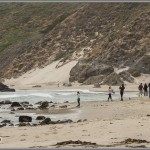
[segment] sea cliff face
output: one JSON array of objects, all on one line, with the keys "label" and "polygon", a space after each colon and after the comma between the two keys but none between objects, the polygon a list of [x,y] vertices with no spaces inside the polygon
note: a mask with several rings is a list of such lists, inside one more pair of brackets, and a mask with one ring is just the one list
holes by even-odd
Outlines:
[{"label": "sea cliff face", "polygon": [[[0,3],[0,17],[2,21],[0,25],[0,78],[3,79],[16,78],[33,69],[38,67],[43,68],[48,65],[57,60],[63,65],[71,61],[76,60],[79,62],[70,70],[70,82],[77,81],[84,84],[104,83],[109,84],[113,79],[113,84],[117,85],[124,82],[124,81],[133,82],[133,77],[137,77],[141,75],[141,73],[150,74],[150,41],[149,43],[150,35],[150,3],[81,3],[23,3]],[[121,69],[126,68],[125,72],[119,73],[115,72],[115,68]]]}]

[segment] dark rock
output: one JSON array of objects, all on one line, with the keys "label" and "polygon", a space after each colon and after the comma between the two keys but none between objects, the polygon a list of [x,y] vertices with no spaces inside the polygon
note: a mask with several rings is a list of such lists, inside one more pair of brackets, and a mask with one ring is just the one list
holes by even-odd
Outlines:
[{"label": "dark rock", "polygon": [[18,110],[24,110],[24,108],[23,107],[19,107],[19,108],[16,109]]},{"label": "dark rock", "polygon": [[32,122],[32,117],[28,116],[19,116],[19,122]]},{"label": "dark rock", "polygon": [[43,125],[48,124],[52,121],[51,120],[50,118],[47,118],[43,120],[40,124]]},{"label": "dark rock", "polygon": [[12,107],[11,111],[15,111],[14,107],[13,109]]},{"label": "dark rock", "polygon": [[21,104],[18,102],[12,102],[11,107],[21,107]]},{"label": "dark rock", "polygon": [[37,116],[36,120],[43,120],[47,117],[44,116]]},{"label": "dark rock", "polygon": [[0,129],[1,128],[7,125],[6,123],[1,123],[0,125]]},{"label": "dark rock", "polygon": [[18,126],[20,127],[23,126],[31,126],[29,125],[31,124],[22,122],[21,123],[20,122]]},{"label": "dark rock", "polygon": [[15,89],[12,89],[8,87],[8,86],[3,84],[3,83],[0,82],[0,92],[15,92]]},{"label": "dark rock", "polygon": [[87,119],[84,119],[83,122],[87,121]]},{"label": "dark rock", "polygon": [[53,103],[51,100],[49,103]]},{"label": "dark rock", "polygon": [[82,120],[80,119],[76,122],[82,122]]},{"label": "dark rock", "polygon": [[10,124],[12,122],[9,120],[4,120],[0,123],[6,123]]},{"label": "dark rock", "polygon": [[5,103],[6,102],[2,101],[1,100],[0,105],[4,105]]},{"label": "dark rock", "polygon": [[45,101],[43,101],[39,107],[41,109],[45,109],[49,106],[49,102]]},{"label": "dark rock", "polygon": [[65,101],[64,103],[69,103],[69,101]]}]

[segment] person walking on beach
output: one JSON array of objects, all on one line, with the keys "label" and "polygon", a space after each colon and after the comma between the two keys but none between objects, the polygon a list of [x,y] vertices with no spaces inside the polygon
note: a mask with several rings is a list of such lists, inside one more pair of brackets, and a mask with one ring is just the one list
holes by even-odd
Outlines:
[{"label": "person walking on beach", "polygon": [[142,83],[141,83],[138,88],[139,90],[139,96],[142,96],[143,94],[143,87]]},{"label": "person walking on beach", "polygon": [[145,82],[144,89],[144,96],[148,96],[148,87],[146,83]]},{"label": "person walking on beach", "polygon": [[108,102],[110,98],[111,100],[112,102],[112,95],[113,91],[111,87],[111,85],[108,90]]},{"label": "person walking on beach", "polygon": [[121,101],[123,101],[123,96],[125,87],[123,83],[119,88],[120,90]]},{"label": "person walking on beach", "polygon": [[148,84],[149,90],[149,99],[150,97],[150,83]]},{"label": "person walking on beach", "polygon": [[78,90],[77,95],[77,100],[78,104],[77,107],[80,107],[80,92]]}]

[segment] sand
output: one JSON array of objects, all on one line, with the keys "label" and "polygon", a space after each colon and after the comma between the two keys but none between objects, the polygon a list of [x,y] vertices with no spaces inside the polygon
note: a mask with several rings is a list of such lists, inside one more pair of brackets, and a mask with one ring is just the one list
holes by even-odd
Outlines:
[{"label": "sand", "polygon": [[[112,102],[82,102],[81,108],[75,108],[80,109],[80,113],[79,118],[88,120],[84,122],[52,125],[46,125],[34,127],[18,127],[0,128],[0,137],[2,137],[2,142],[0,142],[0,148],[13,148],[11,147],[34,148],[39,147],[48,148],[57,147],[57,142],[61,142],[69,140],[77,141],[77,140],[89,142],[94,142],[100,147],[150,147],[150,143],[138,143],[133,141],[128,143],[122,142],[129,138],[134,139],[146,140],[146,141],[150,142],[150,138],[149,134],[150,130],[149,123],[150,125],[150,117],[147,115],[150,115],[150,99],[148,97],[144,97],[140,98],[133,98],[130,100],[123,100],[125,101],[116,100]],[[89,147],[86,145],[82,145],[74,144],[72,145],[62,145],[59,147],[75,147],[73,148],[80,147]],[[69,106],[72,107],[77,105],[73,103]],[[69,107],[64,109],[70,109]]]}]

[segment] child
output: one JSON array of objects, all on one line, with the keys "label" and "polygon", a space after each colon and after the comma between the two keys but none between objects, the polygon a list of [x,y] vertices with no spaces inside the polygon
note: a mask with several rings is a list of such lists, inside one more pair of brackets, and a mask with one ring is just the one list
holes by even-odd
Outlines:
[{"label": "child", "polygon": [[112,102],[112,93],[114,93],[112,89],[111,90],[111,85],[108,90],[108,102],[110,98],[111,100]]},{"label": "child", "polygon": [[78,104],[77,107],[80,107],[80,92],[78,90],[77,95],[77,100]]}]

